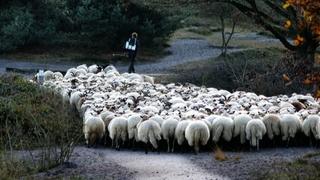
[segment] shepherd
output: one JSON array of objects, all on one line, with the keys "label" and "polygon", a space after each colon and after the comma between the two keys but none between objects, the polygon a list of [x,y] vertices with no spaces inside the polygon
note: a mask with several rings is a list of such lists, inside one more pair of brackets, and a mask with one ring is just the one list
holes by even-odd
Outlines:
[{"label": "shepherd", "polygon": [[138,34],[135,32],[133,32],[131,36],[126,43],[125,48],[127,50],[129,59],[130,61],[130,65],[128,71],[130,73],[135,73],[134,65],[136,54],[137,56],[138,46],[139,48]]}]

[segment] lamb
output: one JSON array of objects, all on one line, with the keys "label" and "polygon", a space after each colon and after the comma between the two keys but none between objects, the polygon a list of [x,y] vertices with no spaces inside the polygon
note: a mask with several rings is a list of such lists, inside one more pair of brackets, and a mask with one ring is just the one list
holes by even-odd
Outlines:
[{"label": "lamb", "polygon": [[318,128],[316,127],[320,126],[317,124],[320,124],[320,116],[316,115],[309,115],[304,121],[302,125],[302,129],[305,135],[309,137],[310,137],[310,145],[312,145],[311,137],[311,133],[312,133],[314,138],[319,139],[320,135],[320,132]]},{"label": "lamb", "polygon": [[212,140],[216,143],[218,142],[222,134],[223,139],[228,142],[230,141],[232,137],[232,133],[234,128],[234,122],[231,118],[222,116],[215,119],[212,125]]},{"label": "lamb", "polygon": [[138,135],[138,139],[146,144],[145,148],[145,152],[146,154],[148,153],[148,149],[147,144],[150,143],[152,144],[153,148],[158,149],[158,146],[157,141],[160,141],[161,139],[161,129],[159,125],[156,121],[150,120],[145,120],[147,121],[142,121],[138,123],[137,128]]},{"label": "lamb", "polygon": [[178,145],[182,145],[185,141],[186,140],[185,137],[185,131],[187,127],[191,121],[192,120],[183,120],[185,121],[180,121],[177,126],[175,130],[175,140],[177,141]]},{"label": "lamb", "polygon": [[178,124],[178,120],[177,120],[173,118],[168,118],[170,119],[165,120],[162,125],[161,128],[161,133],[163,137],[163,139],[167,141],[167,145],[168,147],[167,152],[170,152],[170,140],[172,143],[172,148],[171,150],[173,153],[174,149],[174,140],[175,130]]},{"label": "lamb", "polygon": [[294,138],[296,134],[301,128],[301,126],[302,124],[299,116],[292,114],[284,114],[280,119],[280,126],[281,130],[282,138],[283,141],[287,140],[287,147],[289,146],[290,138]]},{"label": "lamb", "polygon": [[97,143],[97,140],[103,138],[103,137],[105,133],[105,125],[101,118],[92,116],[88,117],[88,115],[85,119],[83,130],[85,137],[86,143],[88,147],[92,146],[92,145]]},{"label": "lamb", "polygon": [[119,143],[120,139],[121,139],[123,143],[127,140],[127,132],[128,122],[126,118],[122,117],[117,117],[112,120],[111,121],[108,127],[109,135],[109,136],[112,140],[112,146],[113,148],[115,142],[115,148],[118,150],[120,150],[120,145]]},{"label": "lamb", "polygon": [[262,120],[266,127],[267,131],[268,138],[271,140],[275,137],[273,136],[279,136],[280,134],[280,117],[278,115],[274,114],[267,114]]},{"label": "lamb", "polygon": [[266,133],[266,128],[263,122],[259,119],[253,119],[248,122],[246,128],[246,139],[250,141],[250,145],[254,147],[257,147],[258,152],[259,150],[259,141],[262,140],[263,137]]},{"label": "lamb", "polygon": [[190,122],[185,131],[185,137],[188,142],[189,146],[194,146],[195,155],[196,154],[199,152],[199,143],[204,146],[205,145],[206,145],[210,137],[210,132],[208,127],[203,121],[197,120],[195,121]]},{"label": "lamb", "polygon": [[247,123],[251,120],[253,119],[248,115],[246,114],[240,114],[242,115],[237,115],[234,119],[234,128],[233,137],[239,136],[240,134],[240,143],[243,144],[245,143],[246,138],[245,134],[246,128]]}]

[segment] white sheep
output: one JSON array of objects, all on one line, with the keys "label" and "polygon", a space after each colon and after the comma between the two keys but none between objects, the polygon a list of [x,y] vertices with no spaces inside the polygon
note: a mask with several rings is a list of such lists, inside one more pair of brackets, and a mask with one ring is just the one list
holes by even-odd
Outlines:
[{"label": "white sheep", "polygon": [[301,129],[301,125],[302,125],[300,117],[296,115],[292,114],[286,114],[280,117],[280,126],[281,130],[282,138],[283,141],[287,141],[287,147],[289,146],[290,138],[294,138],[297,132]]},{"label": "white sheep", "polygon": [[243,144],[245,143],[246,138],[245,134],[246,130],[246,126],[249,121],[253,119],[248,115],[246,114],[241,114],[236,116],[235,115],[234,122],[234,128],[233,137],[236,137],[240,135],[240,143]]},{"label": "white sheep", "polygon": [[147,121],[143,121],[139,122],[137,126],[138,130],[138,139],[146,144],[145,148],[145,152],[148,153],[148,149],[147,144],[150,143],[152,144],[153,148],[158,149],[158,145],[157,141],[160,141],[161,139],[161,129],[159,125],[156,121],[150,120],[145,120]]},{"label": "white sheep", "polygon": [[278,115],[274,114],[268,114],[264,116],[262,120],[266,127],[267,131],[268,138],[271,140],[275,137],[273,136],[279,136],[280,134],[280,117]]},{"label": "white sheep", "polygon": [[234,122],[231,118],[222,116],[215,119],[212,125],[212,140],[216,143],[218,142],[221,136],[222,136],[224,140],[228,142],[230,141],[232,137],[232,133],[234,128]]},{"label": "white sheep", "polygon": [[109,136],[111,138],[112,142],[112,145],[113,147],[115,142],[115,148],[118,150],[120,150],[120,145],[119,143],[121,139],[123,144],[127,139],[127,130],[128,122],[126,118],[122,117],[117,117],[113,119],[112,119],[108,126]]},{"label": "white sheep", "polygon": [[105,125],[101,118],[92,116],[91,117],[87,117],[85,121],[84,120],[84,125],[83,130],[87,146],[89,147],[92,145],[97,143],[97,140],[103,138],[103,137],[105,133]]},{"label": "white sheep", "polygon": [[185,137],[185,131],[187,127],[191,121],[192,120],[183,120],[185,121],[180,121],[177,126],[175,130],[175,140],[177,141],[178,145],[182,145],[185,141],[186,140]]},{"label": "white sheep", "polygon": [[199,144],[203,145],[202,146],[206,145],[210,137],[210,132],[208,127],[205,122],[198,120],[194,121],[191,121],[187,127],[185,131],[185,138],[187,139],[189,146],[193,146],[196,154],[199,152]]},{"label": "white sheep", "polygon": [[262,140],[263,137],[266,132],[266,128],[263,122],[259,119],[253,119],[248,122],[246,128],[246,139],[250,141],[250,145],[254,147],[257,147],[257,150],[259,150],[259,141]]},{"label": "white sheep", "polygon": [[311,137],[311,133],[312,133],[313,137],[319,140],[320,134],[320,129],[316,128],[319,126],[320,122],[320,116],[316,115],[310,115],[303,121],[302,128],[302,129],[305,135],[309,137],[310,137],[310,145],[312,145]]},{"label": "white sheep", "polygon": [[51,71],[48,70],[44,72],[44,81],[54,80],[55,78],[54,73]]},{"label": "white sheep", "polygon": [[133,142],[134,144],[134,141],[138,141],[137,125],[141,120],[142,122],[142,115],[138,114],[134,114],[130,116],[129,116],[127,120],[128,122],[128,138],[129,140],[133,140]]},{"label": "white sheep", "polygon": [[164,121],[161,127],[161,133],[163,137],[163,139],[167,141],[167,145],[168,147],[167,151],[170,152],[170,142],[172,142],[172,148],[171,150],[173,153],[174,149],[174,140],[175,130],[178,124],[178,120],[177,120],[173,118],[169,118]]},{"label": "white sheep", "polygon": [[154,84],[154,77],[153,77],[146,75],[142,75],[145,83],[146,82],[147,82],[151,84]]}]

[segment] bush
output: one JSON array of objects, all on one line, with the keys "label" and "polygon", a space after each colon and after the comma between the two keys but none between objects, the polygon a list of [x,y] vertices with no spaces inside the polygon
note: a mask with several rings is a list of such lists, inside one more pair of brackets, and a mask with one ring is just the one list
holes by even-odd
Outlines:
[{"label": "bush", "polygon": [[0,52],[4,52],[16,49],[20,47],[25,47],[33,45],[83,47],[103,49],[120,49],[133,30],[141,34],[141,42],[145,47],[151,45],[158,45],[159,39],[161,39],[161,45],[177,27],[179,18],[174,18],[165,11],[158,11],[153,8],[146,5],[124,2],[120,0],[92,0],[68,1],[64,0],[58,1],[51,1],[37,0],[33,1],[15,0],[16,1],[0,2],[0,13]]},{"label": "bush", "polygon": [[[0,78],[0,152],[3,152],[0,158],[3,162],[0,166],[0,174],[5,174],[6,167],[15,164],[20,163],[22,167],[33,169],[35,172],[42,171],[63,163],[68,160],[71,155],[73,149],[82,135],[82,121],[76,116],[76,112],[72,111],[68,104],[64,105],[61,97],[50,91],[39,87],[25,80],[21,77],[16,75],[5,75]],[[28,151],[32,152],[37,148],[36,159],[31,152],[29,157],[20,158],[14,158],[16,153],[22,154]],[[17,168],[17,172],[6,174],[9,176],[23,172],[29,172],[25,169],[21,168]],[[29,164],[26,167],[22,164]],[[25,163],[31,161],[33,163]]]}]

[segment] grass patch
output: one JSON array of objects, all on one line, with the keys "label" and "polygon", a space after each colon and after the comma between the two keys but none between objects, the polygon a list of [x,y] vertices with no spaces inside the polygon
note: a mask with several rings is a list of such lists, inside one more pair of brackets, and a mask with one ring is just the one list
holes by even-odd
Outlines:
[{"label": "grass patch", "polygon": [[75,111],[72,110],[68,104],[64,104],[61,96],[52,91],[40,87],[27,81],[20,76],[12,74],[7,74],[0,77],[0,169],[0,179],[15,179],[30,175],[37,172],[45,171],[49,169],[65,162],[70,158],[74,147],[78,142],[82,134],[82,122],[77,115]]},{"label": "grass patch", "polygon": [[300,158],[298,158],[298,159],[292,162],[288,162],[278,163],[274,164],[270,169],[265,171],[264,173],[260,172],[255,172],[254,179],[259,179],[274,180],[278,179],[285,180],[289,180],[304,179],[313,180],[320,179],[320,163],[318,162],[313,162],[306,159]]}]

